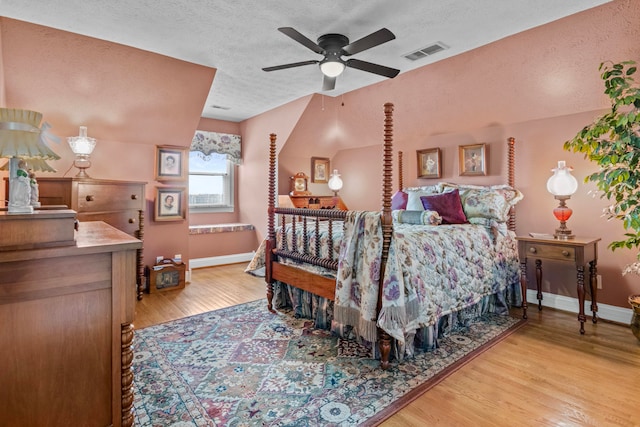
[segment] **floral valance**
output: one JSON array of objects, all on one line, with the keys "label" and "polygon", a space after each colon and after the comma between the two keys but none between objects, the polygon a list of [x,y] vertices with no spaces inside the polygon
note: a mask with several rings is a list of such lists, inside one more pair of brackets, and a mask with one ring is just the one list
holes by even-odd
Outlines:
[{"label": "floral valance", "polygon": [[229,160],[235,164],[239,164],[241,161],[241,139],[240,135],[203,131],[197,130],[194,135],[190,149],[192,151],[199,151],[207,156],[212,153],[225,154]]}]

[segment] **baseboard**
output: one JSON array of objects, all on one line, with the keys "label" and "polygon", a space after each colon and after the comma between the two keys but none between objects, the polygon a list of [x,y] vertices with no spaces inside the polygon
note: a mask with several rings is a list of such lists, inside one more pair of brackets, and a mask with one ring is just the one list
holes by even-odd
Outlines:
[{"label": "baseboard", "polygon": [[250,253],[246,253],[204,258],[192,259],[189,260],[189,265],[191,269],[198,268],[210,267],[220,265],[230,264],[244,262],[249,262],[253,257],[255,253],[251,251]]},{"label": "baseboard", "polygon": [[[598,303],[598,317],[602,319],[624,324],[629,324],[633,314],[633,310],[611,305]],[[564,296],[543,292],[542,306],[577,313],[578,311],[578,298]],[[528,310],[535,309],[537,302],[536,291],[528,288],[527,293]],[[585,300],[585,313],[589,319],[591,315],[590,300]]]}]

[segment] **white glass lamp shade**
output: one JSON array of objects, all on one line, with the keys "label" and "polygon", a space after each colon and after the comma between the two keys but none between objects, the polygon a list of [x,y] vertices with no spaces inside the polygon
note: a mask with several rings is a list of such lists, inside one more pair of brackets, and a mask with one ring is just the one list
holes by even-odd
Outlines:
[{"label": "white glass lamp shade", "polygon": [[547,190],[555,196],[571,196],[577,191],[578,183],[575,177],[571,173],[571,168],[566,166],[565,161],[559,161],[557,168],[551,170],[555,173],[547,180]]},{"label": "white glass lamp shade", "polygon": [[337,169],[334,169],[332,174],[331,175],[329,180],[328,183],[329,188],[337,195],[337,193],[343,186],[343,182]]},{"label": "white glass lamp shade", "polygon": [[327,60],[320,63],[320,68],[323,74],[329,77],[335,77],[340,75],[344,71],[345,67],[344,63],[337,60]]},{"label": "white glass lamp shade", "polygon": [[79,136],[71,137],[67,138],[69,144],[74,154],[79,155],[90,155],[93,151],[95,147],[96,143],[95,138],[91,138],[87,136],[87,127],[83,126],[80,126]]},{"label": "white glass lamp shade", "polygon": [[69,144],[76,157],[74,161],[74,166],[80,170],[76,177],[85,178],[90,178],[86,171],[91,165],[89,158],[96,145],[96,139],[87,136],[87,127],[80,125],[79,136],[67,138]]}]

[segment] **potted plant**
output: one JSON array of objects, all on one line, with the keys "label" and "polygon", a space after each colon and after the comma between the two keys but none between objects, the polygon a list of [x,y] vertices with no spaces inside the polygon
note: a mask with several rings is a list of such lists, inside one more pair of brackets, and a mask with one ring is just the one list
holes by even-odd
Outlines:
[{"label": "potted plant", "polygon": [[[604,93],[611,99],[611,110],[584,128],[572,139],[564,143],[564,150],[584,153],[585,157],[598,165],[600,169],[585,178],[585,182],[593,181],[601,192],[601,196],[612,202],[604,212],[608,217],[622,220],[626,239],[612,242],[608,247],[612,250],[623,248],[638,248],[640,244],[640,86],[633,77],[637,70],[636,61],[625,61],[618,63],[602,63],[599,68],[605,87]],[[635,336],[640,340],[640,295],[630,295],[629,301],[634,311],[631,327]],[[637,260],[625,268],[622,274],[633,273],[640,274],[640,252]]]}]

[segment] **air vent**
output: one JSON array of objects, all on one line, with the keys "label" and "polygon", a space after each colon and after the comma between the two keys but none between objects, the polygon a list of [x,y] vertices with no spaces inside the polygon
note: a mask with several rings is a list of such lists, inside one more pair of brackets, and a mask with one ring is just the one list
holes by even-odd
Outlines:
[{"label": "air vent", "polygon": [[404,57],[412,61],[413,61],[429,56],[433,55],[448,48],[447,46],[440,42],[438,42],[428,46],[415,51],[408,54],[404,55]]},{"label": "air vent", "polygon": [[213,105],[210,106],[211,108],[216,109],[226,110],[230,110],[230,107],[227,107],[213,104]]}]

